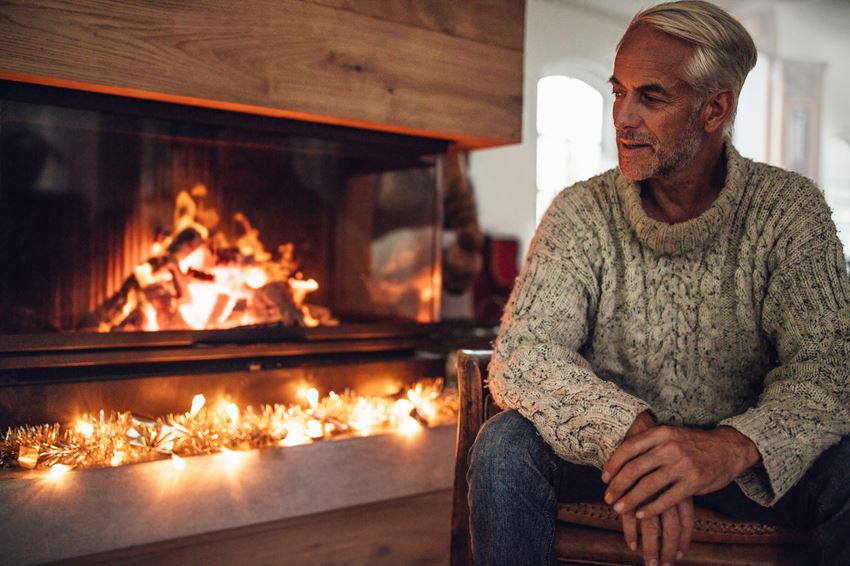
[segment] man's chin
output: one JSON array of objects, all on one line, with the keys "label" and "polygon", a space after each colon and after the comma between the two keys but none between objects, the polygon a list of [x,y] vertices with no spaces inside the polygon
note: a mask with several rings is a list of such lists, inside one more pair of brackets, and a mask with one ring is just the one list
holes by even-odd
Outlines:
[{"label": "man's chin", "polygon": [[627,179],[636,182],[645,180],[651,176],[652,176],[653,172],[652,168],[644,166],[639,166],[622,159],[619,159],[619,166],[621,174]]}]

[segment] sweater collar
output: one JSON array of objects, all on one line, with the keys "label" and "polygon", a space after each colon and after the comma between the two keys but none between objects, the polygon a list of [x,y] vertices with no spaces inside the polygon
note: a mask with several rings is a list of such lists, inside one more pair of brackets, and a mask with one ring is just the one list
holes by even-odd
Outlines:
[{"label": "sweater collar", "polygon": [[698,217],[680,223],[672,224],[657,221],[649,217],[643,209],[640,196],[640,186],[637,182],[626,179],[618,169],[617,184],[626,220],[631,226],[640,242],[658,254],[676,255],[702,248],[715,239],[718,233],[727,225],[740,199],[744,185],[744,160],[727,139],[725,146],[727,161],[727,173],[725,185],[712,205]]}]

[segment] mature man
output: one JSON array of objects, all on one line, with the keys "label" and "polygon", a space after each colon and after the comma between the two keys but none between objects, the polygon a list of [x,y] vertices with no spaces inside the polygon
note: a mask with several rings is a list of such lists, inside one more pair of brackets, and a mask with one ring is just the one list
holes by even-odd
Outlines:
[{"label": "mature man", "polygon": [[812,563],[850,565],[850,291],[840,243],[821,192],[806,178],[740,157],[728,137],[742,83],[757,59],[753,41],[737,20],[706,1],[664,3],[637,14],[619,44],[612,78],[619,168],[568,188],[557,197],[540,224],[504,317],[491,366],[490,387],[498,403],[510,409],[485,424],[472,451],[469,477],[473,550],[478,564],[550,564],[557,499],[604,498],[621,516],[626,542],[651,565],[672,564],[687,552],[693,523],[693,501],[740,518],[815,529]]}]

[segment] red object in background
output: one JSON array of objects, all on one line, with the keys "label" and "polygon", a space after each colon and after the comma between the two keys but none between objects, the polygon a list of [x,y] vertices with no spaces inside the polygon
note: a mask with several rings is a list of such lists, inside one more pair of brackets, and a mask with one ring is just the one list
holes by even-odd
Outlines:
[{"label": "red object in background", "polygon": [[519,242],[513,238],[501,238],[487,237],[483,248],[484,267],[478,276],[473,289],[473,298],[475,318],[477,323],[487,325],[498,325],[518,273],[518,258]]}]

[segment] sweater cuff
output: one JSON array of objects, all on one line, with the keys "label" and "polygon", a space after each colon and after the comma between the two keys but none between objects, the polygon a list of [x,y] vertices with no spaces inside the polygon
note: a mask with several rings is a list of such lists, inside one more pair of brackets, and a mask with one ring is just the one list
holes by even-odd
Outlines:
[{"label": "sweater cuff", "polygon": [[782,445],[777,445],[776,429],[765,416],[758,413],[757,409],[750,409],[744,413],[720,421],[716,426],[727,426],[735,429],[753,442],[761,455],[761,463],[746,471],[740,476],[735,481],[747,497],[763,506],[772,507],[794,483],[795,477],[787,465],[787,453],[784,458],[778,457],[780,453],[784,451]]},{"label": "sweater cuff", "polygon": [[596,466],[601,470],[610,458],[615,450],[622,444],[628,431],[639,414],[648,411],[655,416],[652,407],[641,399],[621,390],[612,384],[608,384],[617,392],[608,399],[616,398],[616,402],[610,404],[609,407],[615,407],[616,418],[611,419],[610,408],[606,413],[605,418],[600,414],[600,420],[604,419],[610,429],[603,435],[604,441],[600,442],[600,456]]}]

